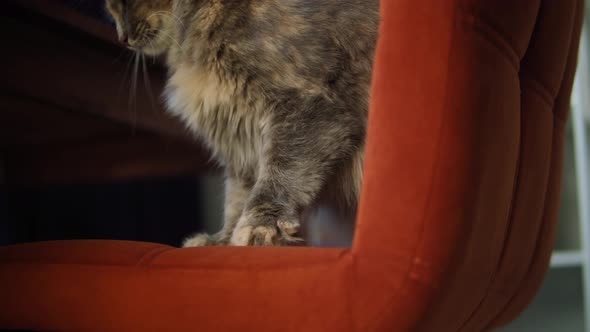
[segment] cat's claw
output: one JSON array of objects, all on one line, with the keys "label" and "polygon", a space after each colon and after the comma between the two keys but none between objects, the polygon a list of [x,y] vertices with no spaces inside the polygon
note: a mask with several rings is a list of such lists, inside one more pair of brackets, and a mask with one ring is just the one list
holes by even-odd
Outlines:
[{"label": "cat's claw", "polygon": [[231,244],[237,246],[246,246],[250,245],[255,246],[271,246],[276,244],[277,236],[277,231],[275,227],[269,226],[258,226],[254,227],[250,226],[245,226],[237,228],[234,232],[230,241]]},{"label": "cat's claw", "polygon": [[247,246],[250,242],[250,240],[252,232],[252,227],[250,226],[244,226],[240,227],[238,226],[234,231],[230,240],[230,244],[234,246]]},{"label": "cat's claw", "polygon": [[287,220],[280,220],[278,221],[277,222],[277,226],[284,237],[290,237],[300,231],[300,226],[299,222],[295,222]]},{"label": "cat's claw", "polygon": [[278,233],[275,227],[269,226],[256,226],[252,231],[251,237],[251,241],[252,245],[257,246],[270,246],[275,245],[277,241],[277,237]]},{"label": "cat's claw", "polygon": [[249,246],[247,245],[260,246],[292,245],[303,242],[303,239],[293,236],[295,234],[299,231],[300,225],[298,222],[280,220],[274,225],[260,225],[256,226],[248,225],[242,226],[238,225],[232,235],[230,242],[231,245],[240,246]]}]

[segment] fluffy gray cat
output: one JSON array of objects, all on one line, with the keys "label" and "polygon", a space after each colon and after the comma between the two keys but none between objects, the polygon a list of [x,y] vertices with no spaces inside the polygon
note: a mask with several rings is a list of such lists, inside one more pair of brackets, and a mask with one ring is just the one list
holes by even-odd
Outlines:
[{"label": "fluffy gray cat", "polygon": [[332,202],[344,210],[355,212],[361,182],[371,74],[379,20],[379,0],[107,0],[107,9],[116,21],[119,38],[132,49],[145,55],[164,56],[170,73],[165,93],[169,110],[178,115],[211,149],[216,159],[226,169],[226,190],[224,224],[222,231],[212,235],[200,234],[186,240],[183,246],[224,245],[278,245],[293,244],[299,241],[301,216],[322,202]]}]

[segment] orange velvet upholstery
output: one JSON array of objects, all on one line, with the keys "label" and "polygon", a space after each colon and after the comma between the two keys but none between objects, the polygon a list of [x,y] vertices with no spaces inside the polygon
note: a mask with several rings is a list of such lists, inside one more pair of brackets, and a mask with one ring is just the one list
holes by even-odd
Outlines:
[{"label": "orange velvet upholstery", "polygon": [[225,247],[178,249],[155,244],[107,241],[64,241],[20,245],[0,248],[0,328],[23,328],[57,331],[471,331],[484,331],[511,321],[527,306],[539,287],[546,272],[555,235],[561,172],[563,138],[576,60],[583,9],[583,0],[439,0],[435,1],[383,0],[381,32],[375,66],[363,191],[353,247],[349,249],[305,248],[247,248]]}]

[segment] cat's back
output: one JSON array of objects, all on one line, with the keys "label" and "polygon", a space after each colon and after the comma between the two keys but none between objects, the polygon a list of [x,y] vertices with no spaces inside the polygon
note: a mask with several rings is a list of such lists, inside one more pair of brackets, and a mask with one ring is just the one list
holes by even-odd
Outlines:
[{"label": "cat's back", "polygon": [[335,37],[346,38],[354,36],[358,40],[366,39],[373,42],[376,38],[379,20],[379,0],[243,0],[236,3],[228,4],[215,11],[212,6],[202,13],[207,14],[214,13],[220,18],[218,24],[209,25],[215,30],[223,30],[221,34],[228,38],[231,33],[234,39],[243,38],[253,40],[262,37],[275,37],[285,39],[304,37],[310,42],[320,37]]},{"label": "cat's back", "polygon": [[320,23],[324,22],[339,27],[351,27],[367,24],[373,26],[378,22],[379,4],[379,0],[325,0],[321,1],[313,0],[297,0],[293,1],[287,0],[276,0],[287,6],[291,5],[297,7],[299,12],[310,17],[316,23]]},{"label": "cat's back", "polygon": [[[357,77],[354,83],[365,85],[370,73],[379,24],[379,0],[244,0],[238,4],[226,7],[222,17],[223,24],[218,24],[210,35],[215,35],[218,41],[215,45],[224,45],[223,57],[217,58],[220,62],[234,65],[238,63],[249,72],[253,72],[267,83],[266,87],[275,85],[282,89],[286,87],[308,92],[313,94],[326,89],[324,85],[326,81],[331,81],[333,77],[343,77],[343,71],[348,70],[349,77]],[[213,48],[211,54],[219,54],[217,49]]]},{"label": "cat's back", "polygon": [[[372,50],[376,41],[379,21],[379,0],[325,0],[321,1],[313,0],[296,0],[297,11],[304,15],[312,26],[311,32],[324,32],[343,43],[343,46],[352,49]],[[284,3],[293,3],[292,1],[286,0],[279,0]]]},{"label": "cat's back", "polygon": [[254,0],[253,7],[265,7],[269,8],[273,7],[277,8],[277,12],[284,15],[273,15],[274,17],[267,15],[263,12],[258,12],[258,14],[276,24],[289,25],[289,24],[298,25],[304,31],[309,27],[308,31],[314,33],[327,33],[333,35],[343,36],[353,34],[358,38],[367,38],[371,39],[376,37],[379,20],[379,0],[263,0]]}]

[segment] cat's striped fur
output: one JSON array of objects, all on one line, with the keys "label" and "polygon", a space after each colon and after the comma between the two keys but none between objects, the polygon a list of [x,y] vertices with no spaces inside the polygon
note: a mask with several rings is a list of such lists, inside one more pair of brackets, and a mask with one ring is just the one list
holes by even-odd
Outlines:
[{"label": "cat's striped fur", "polygon": [[245,245],[274,245],[293,242],[299,229],[301,212],[313,208],[321,198],[342,201],[344,207],[354,212],[360,189],[372,62],[377,35],[379,1],[373,0],[107,0],[107,7],[116,21],[120,37],[138,51],[152,55],[164,55],[169,69],[169,79],[165,93],[169,109],[183,119],[191,129],[208,144],[217,160],[226,168],[227,179],[224,229],[215,235],[198,235],[184,242],[186,246],[222,244]]}]

